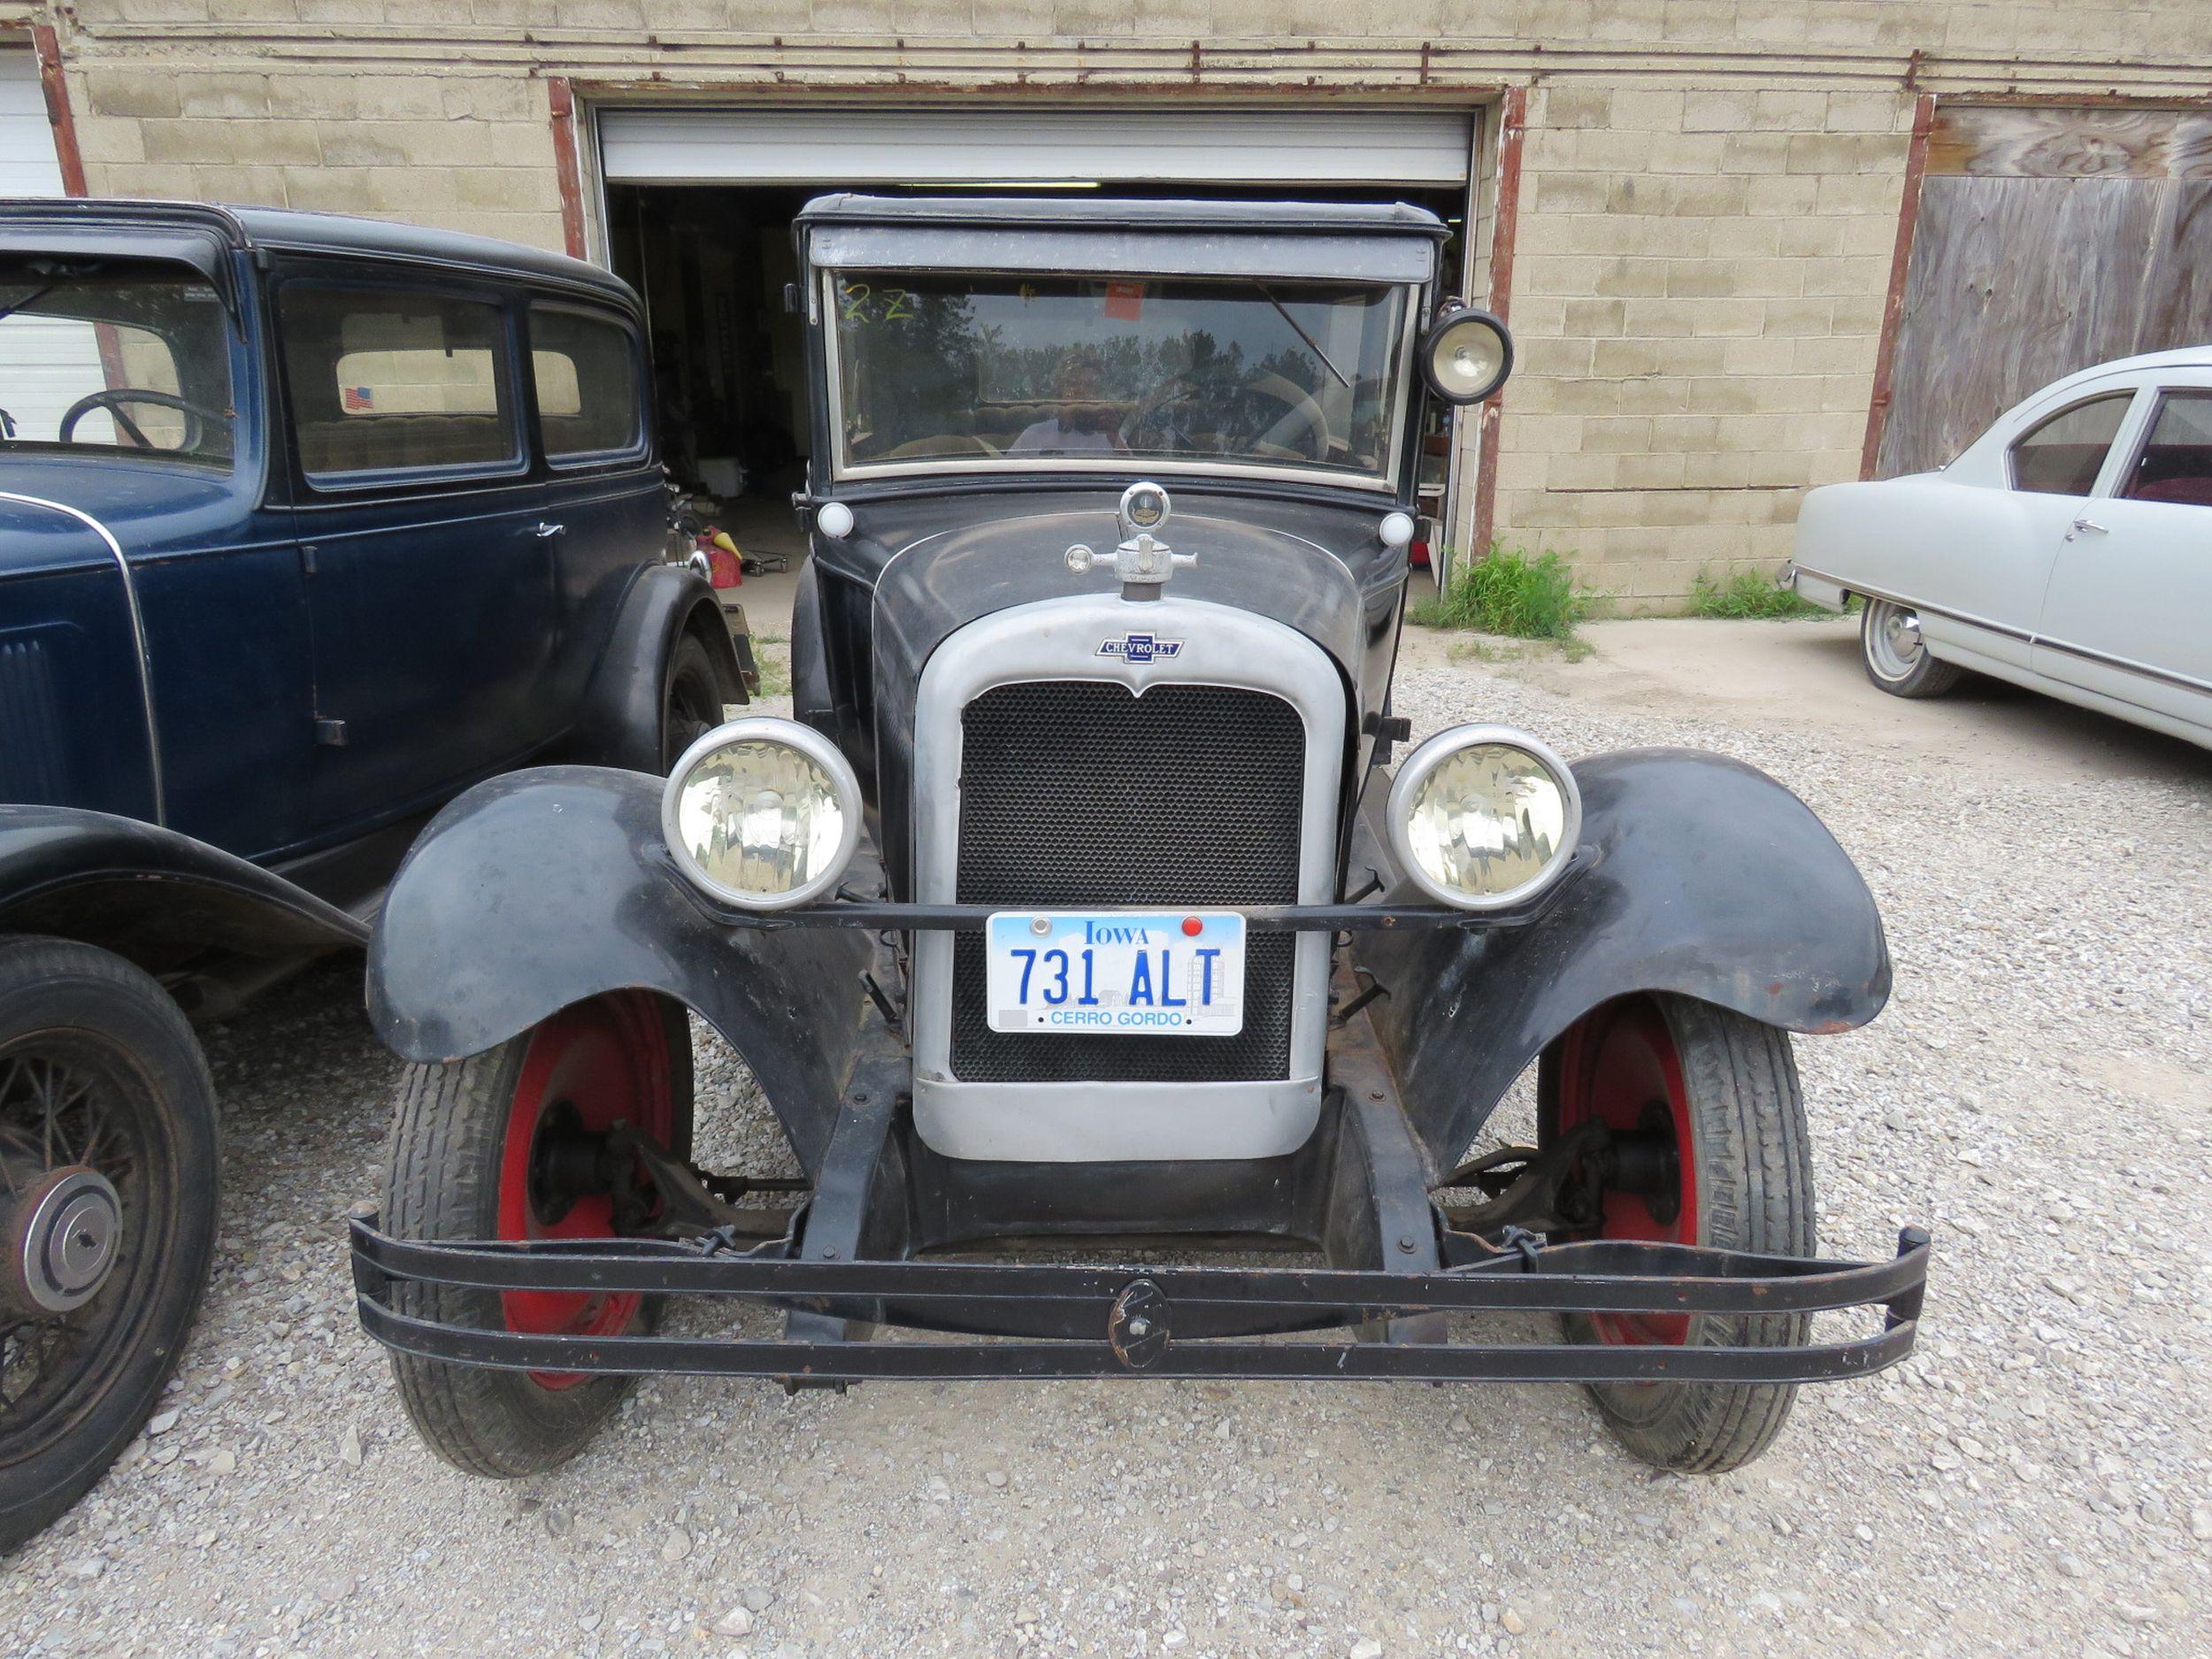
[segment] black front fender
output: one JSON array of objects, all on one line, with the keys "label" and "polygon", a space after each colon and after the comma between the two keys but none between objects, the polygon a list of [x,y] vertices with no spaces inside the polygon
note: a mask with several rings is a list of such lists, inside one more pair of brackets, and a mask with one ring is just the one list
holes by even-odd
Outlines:
[{"label": "black front fender", "polygon": [[756,930],[721,923],[695,901],[664,849],[659,818],[662,780],[634,772],[563,765],[514,773],[481,784],[452,802],[424,832],[393,882],[370,951],[367,991],[370,1017],[384,1042],[411,1061],[447,1061],[488,1048],[569,1005],[608,991],[641,987],[670,995],[696,1011],[740,1052],[755,1073],[810,1177],[824,1151],[861,1035],[871,938],[853,929]]},{"label": "black front fender", "polygon": [[624,597],[603,654],[588,687],[574,729],[559,753],[572,762],[656,772],[662,766],[663,726],[669,662],[683,633],[695,632],[712,658],[728,703],[747,701],[740,665],[715,589],[694,570],[656,564],[643,568]]},{"label": "black front fender", "polygon": [[[1583,797],[1585,864],[1539,922],[1518,928],[1362,934],[1355,957],[1387,991],[1372,1004],[1374,1023],[1425,1150],[1440,1171],[1456,1164],[1516,1076],[1575,1020],[1613,997],[1640,991],[1678,992],[1797,1033],[1838,1033],[1870,1021],[1887,1001],[1892,974],[1878,911],[1858,870],[1820,820],[1793,795],[1755,767],[1689,749],[1649,749],[1601,755],[1573,766]],[[1394,879],[1379,820],[1386,777],[1368,792],[1359,859]]]},{"label": "black front fender", "polygon": [[108,949],[157,973],[211,949],[268,961],[303,957],[367,941],[366,925],[275,873],[192,837],[138,819],[61,806],[0,804],[0,931],[66,937]]}]

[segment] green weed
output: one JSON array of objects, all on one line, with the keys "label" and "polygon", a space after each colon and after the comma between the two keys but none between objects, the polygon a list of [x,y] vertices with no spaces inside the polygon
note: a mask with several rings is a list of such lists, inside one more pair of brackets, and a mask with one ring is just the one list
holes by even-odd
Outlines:
[{"label": "green weed", "polygon": [[1525,550],[1494,547],[1487,557],[1466,565],[1441,595],[1418,603],[1409,614],[1415,624],[1437,628],[1470,629],[1526,639],[1569,640],[1578,624],[1589,617],[1598,595],[1578,583],[1558,552],[1547,549],[1532,557]]},{"label": "green weed", "polygon": [[1755,572],[1740,571],[1722,580],[1702,571],[1695,580],[1687,614],[1701,619],[1784,619],[1816,618],[1832,614],[1775,585],[1770,580]]}]

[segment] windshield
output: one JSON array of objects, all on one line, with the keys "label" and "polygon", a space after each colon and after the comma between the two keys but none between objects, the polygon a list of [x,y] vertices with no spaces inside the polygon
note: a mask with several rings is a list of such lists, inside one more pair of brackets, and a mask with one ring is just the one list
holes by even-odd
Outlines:
[{"label": "windshield", "polygon": [[833,392],[841,471],[956,464],[1122,467],[1133,461],[1263,466],[1387,479],[1397,458],[1407,294],[1402,286],[1269,279],[1160,279],[872,272],[830,274],[826,298],[834,313]]},{"label": "windshield", "polygon": [[6,445],[88,454],[163,455],[198,463],[227,465],[232,457],[234,414],[225,309],[211,286],[169,268],[140,273],[35,258],[0,266],[0,438]]}]

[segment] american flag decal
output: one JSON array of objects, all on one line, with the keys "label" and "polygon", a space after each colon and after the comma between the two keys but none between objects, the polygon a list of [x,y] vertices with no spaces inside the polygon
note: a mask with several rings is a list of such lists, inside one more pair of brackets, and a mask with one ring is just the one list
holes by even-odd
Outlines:
[{"label": "american flag decal", "polygon": [[373,389],[365,387],[347,387],[342,388],[342,410],[346,412],[365,412],[374,411],[374,402]]}]

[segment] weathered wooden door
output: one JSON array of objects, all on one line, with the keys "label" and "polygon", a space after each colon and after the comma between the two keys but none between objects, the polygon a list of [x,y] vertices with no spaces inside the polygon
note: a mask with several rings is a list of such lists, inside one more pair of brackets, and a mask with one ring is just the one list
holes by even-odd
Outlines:
[{"label": "weathered wooden door", "polygon": [[2212,114],[2201,111],[1968,107],[1939,110],[1931,138],[1893,362],[1892,400],[1878,450],[1878,476],[1923,471],[1947,463],[2001,411],[2049,381],[2111,357],[2212,342]]}]

